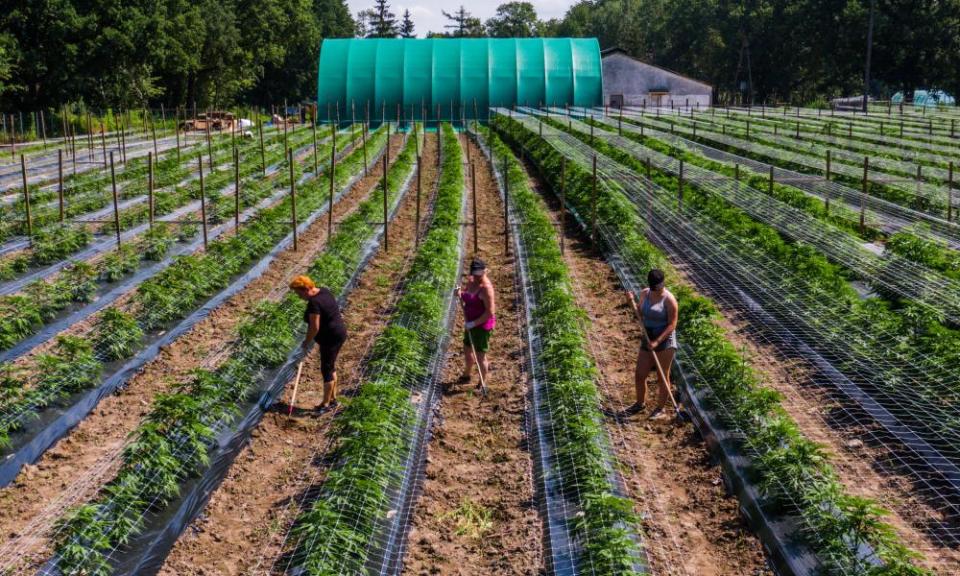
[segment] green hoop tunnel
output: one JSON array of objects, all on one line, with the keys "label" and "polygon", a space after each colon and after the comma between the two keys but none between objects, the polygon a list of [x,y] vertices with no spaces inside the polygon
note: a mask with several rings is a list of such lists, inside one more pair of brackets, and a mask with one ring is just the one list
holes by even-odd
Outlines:
[{"label": "green hoop tunnel", "polygon": [[489,107],[536,106],[543,105],[602,106],[602,67],[598,41],[593,38],[533,38],[511,39],[469,38],[460,39],[436,38],[432,39],[326,39],[321,44],[318,81],[318,115],[320,120],[361,121],[368,117],[375,124],[383,115],[388,120],[397,120],[398,106],[402,107],[402,118],[432,121],[439,119],[444,121],[476,118],[487,119]]}]

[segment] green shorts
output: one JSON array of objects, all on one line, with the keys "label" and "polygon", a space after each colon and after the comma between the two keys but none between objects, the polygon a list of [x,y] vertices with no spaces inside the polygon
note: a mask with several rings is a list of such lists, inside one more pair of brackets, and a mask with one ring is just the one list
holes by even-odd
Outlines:
[{"label": "green shorts", "polygon": [[464,331],[463,342],[465,346],[470,346],[472,337],[473,346],[476,352],[484,353],[488,351],[490,338],[493,331],[486,330],[482,327],[474,327],[468,331]]}]

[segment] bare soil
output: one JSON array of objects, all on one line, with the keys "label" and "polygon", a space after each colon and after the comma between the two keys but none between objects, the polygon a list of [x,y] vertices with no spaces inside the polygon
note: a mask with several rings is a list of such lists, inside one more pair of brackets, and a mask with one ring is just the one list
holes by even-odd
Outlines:
[{"label": "bare soil", "polygon": [[[589,244],[568,217],[564,231],[566,246],[565,258],[573,280],[577,302],[591,319],[588,330],[591,353],[599,371],[598,383],[604,403],[604,411],[610,415],[607,426],[629,492],[642,518],[644,545],[654,574],[701,576],[749,576],[770,575],[761,544],[740,518],[737,500],[725,493],[720,469],[711,459],[705,445],[690,423],[677,424],[673,418],[650,420],[645,412],[626,417],[625,410],[635,401],[634,370],[640,339],[639,326],[627,301],[625,292],[611,267],[590,248]],[[550,193],[544,193],[559,231],[559,207]],[[648,407],[655,402],[655,383],[651,380],[647,400]]]},{"label": "bare soil", "polygon": [[[433,427],[422,493],[414,510],[403,573],[413,575],[536,575],[543,567],[541,525],[535,502],[531,457],[528,450],[525,421],[528,380],[522,369],[525,342],[521,322],[513,254],[504,254],[503,207],[489,164],[472,141],[469,153],[476,166],[477,212],[479,223],[479,255],[485,262],[496,291],[497,321],[489,355],[492,365],[486,398],[473,391],[473,385],[456,385],[463,371],[462,316],[457,319],[451,346],[447,351],[441,379],[445,389]],[[472,230],[468,228],[468,252],[473,250]],[[470,198],[468,222],[473,220],[472,202]]]},{"label": "bare soil", "polygon": [[[268,574],[274,560],[280,555],[284,537],[298,511],[298,497],[322,470],[312,466],[316,455],[329,442],[325,436],[335,412],[317,414],[314,410],[322,398],[322,380],[317,356],[312,353],[305,364],[293,418],[287,418],[287,404],[281,403],[278,409],[265,416],[249,443],[237,457],[227,477],[211,498],[202,516],[193,523],[175,545],[162,570],[161,575],[215,575]],[[341,393],[348,396],[359,385],[363,362],[373,342],[385,326],[385,321],[392,306],[396,283],[402,278],[411,260],[414,247],[416,199],[412,188],[390,225],[390,252],[381,251],[371,260],[348,299],[343,312],[349,335],[338,357],[337,369]],[[422,208],[425,214],[436,177],[434,136],[428,135],[423,151]],[[288,390],[285,397],[288,403],[292,392]]]},{"label": "bare soil", "polygon": [[[213,367],[226,359],[235,327],[248,311],[266,298],[276,298],[285,292],[289,278],[305,269],[324,246],[327,238],[327,221],[326,217],[318,219],[301,237],[299,251],[287,250],[277,256],[262,276],[219,307],[187,333],[165,348],[116,394],[103,400],[89,416],[53,447],[34,465],[25,467],[15,482],[0,491],[0,533],[6,535],[6,542],[0,550],[0,566],[19,565],[41,562],[50,556],[49,537],[53,524],[67,508],[92,498],[100,486],[112,476],[129,435],[147,413],[155,396],[188,379],[191,371],[199,367]],[[382,164],[375,168],[334,206],[334,220],[341,220],[351,213],[379,181],[378,170],[382,171]],[[395,158],[402,144],[402,136],[398,135],[391,140],[391,157]]]}]

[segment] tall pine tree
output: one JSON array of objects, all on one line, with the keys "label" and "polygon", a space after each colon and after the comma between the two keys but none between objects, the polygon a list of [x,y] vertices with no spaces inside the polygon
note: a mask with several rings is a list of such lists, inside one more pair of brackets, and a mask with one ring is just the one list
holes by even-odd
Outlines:
[{"label": "tall pine tree", "polygon": [[405,10],[403,15],[403,19],[400,28],[400,36],[404,38],[415,38],[414,24],[411,19],[409,10]]},{"label": "tall pine tree", "polygon": [[385,38],[395,38],[398,34],[398,27],[395,14],[391,11],[387,0],[375,0],[372,17],[368,23],[368,37]]}]

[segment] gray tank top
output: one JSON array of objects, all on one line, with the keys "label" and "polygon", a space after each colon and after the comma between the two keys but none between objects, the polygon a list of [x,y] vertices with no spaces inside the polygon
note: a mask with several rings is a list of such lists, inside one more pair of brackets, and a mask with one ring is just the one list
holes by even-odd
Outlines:
[{"label": "gray tank top", "polygon": [[665,308],[666,297],[668,292],[664,290],[664,294],[660,301],[656,303],[651,303],[649,292],[643,303],[642,311],[645,327],[654,330],[663,330],[668,324],[667,312]]}]

